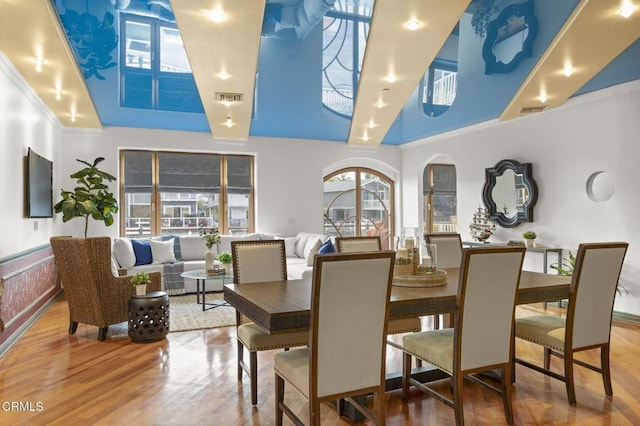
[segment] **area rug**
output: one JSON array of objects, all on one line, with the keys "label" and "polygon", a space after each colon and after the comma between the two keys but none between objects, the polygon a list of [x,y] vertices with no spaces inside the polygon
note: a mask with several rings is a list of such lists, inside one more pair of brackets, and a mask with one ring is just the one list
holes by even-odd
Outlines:
[{"label": "area rug", "polygon": [[[170,332],[194,330],[230,326],[235,324],[235,309],[227,305],[209,309],[203,312],[202,305],[196,302],[196,295],[192,294],[178,296],[170,296],[170,306],[169,326]],[[207,303],[223,303],[223,293],[208,293],[206,296]]]}]

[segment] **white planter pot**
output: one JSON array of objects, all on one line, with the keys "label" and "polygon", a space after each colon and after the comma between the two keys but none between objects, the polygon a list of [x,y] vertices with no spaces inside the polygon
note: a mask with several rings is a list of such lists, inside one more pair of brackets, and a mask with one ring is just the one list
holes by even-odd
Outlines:
[{"label": "white planter pot", "polygon": [[136,291],[136,295],[140,296],[146,294],[146,289],[147,285],[145,284],[141,284],[143,285],[138,285],[135,287]]},{"label": "white planter pot", "polygon": [[525,243],[526,247],[531,247],[529,248],[535,247],[535,239],[525,239]]}]

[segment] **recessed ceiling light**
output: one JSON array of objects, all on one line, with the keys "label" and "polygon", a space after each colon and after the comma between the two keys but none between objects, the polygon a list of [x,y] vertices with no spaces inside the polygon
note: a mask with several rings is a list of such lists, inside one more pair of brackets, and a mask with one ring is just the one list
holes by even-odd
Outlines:
[{"label": "recessed ceiling light", "polygon": [[367,123],[367,127],[371,129],[375,127],[376,127],[376,123],[375,123],[372,118],[368,124]]},{"label": "recessed ceiling light", "polygon": [[225,13],[221,10],[220,9],[216,9],[214,10],[210,10],[206,12],[206,16],[213,21],[217,23],[220,23],[226,21],[227,17]]},{"label": "recessed ceiling light", "polygon": [[541,92],[538,99],[543,103],[545,103],[546,102],[548,98],[545,92]]},{"label": "recessed ceiling light", "polygon": [[36,72],[40,72],[42,71],[42,67],[45,62],[42,58],[35,57],[37,58],[34,59],[35,65],[35,70]]},{"label": "recessed ceiling light", "polygon": [[422,22],[418,21],[418,20],[413,19],[408,21],[404,24],[404,27],[409,30],[414,31],[422,27]]},{"label": "recessed ceiling light", "polygon": [[75,106],[72,106],[71,111],[70,109],[71,121],[74,122],[76,121],[76,111]]},{"label": "recessed ceiling light", "polygon": [[619,10],[618,12],[621,16],[625,18],[629,18],[634,12],[635,8],[631,2],[627,1],[625,1],[622,6]]},{"label": "recessed ceiling light", "polygon": [[574,69],[570,63],[566,63],[564,66],[563,70],[563,74],[568,77],[569,77],[573,74],[574,70]]},{"label": "recessed ceiling light", "polygon": [[215,75],[219,78],[223,80],[226,80],[230,78],[231,76],[231,75],[224,71],[222,71]]},{"label": "recessed ceiling light", "polygon": [[228,116],[225,121],[224,125],[230,128],[231,127],[232,127],[234,123],[233,122],[230,116]]},{"label": "recessed ceiling light", "polygon": [[365,133],[362,138],[363,141],[367,142],[369,139],[368,135]]},{"label": "recessed ceiling light", "polygon": [[62,93],[61,89],[56,89],[55,94],[55,99],[57,100],[61,100],[61,97]]},{"label": "recessed ceiling light", "polygon": [[[385,78],[385,82],[386,81],[390,83],[394,83],[396,80],[397,82],[397,76],[394,74],[390,72]],[[388,91],[391,90],[387,88],[385,89],[382,90]]]},{"label": "recessed ceiling light", "polygon": [[378,101],[378,102],[374,104],[376,107],[380,109],[386,106],[386,104],[381,100]]}]

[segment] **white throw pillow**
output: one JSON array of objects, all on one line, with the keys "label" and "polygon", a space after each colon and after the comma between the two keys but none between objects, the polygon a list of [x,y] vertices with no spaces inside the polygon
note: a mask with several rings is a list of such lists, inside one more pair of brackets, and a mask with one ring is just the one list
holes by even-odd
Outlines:
[{"label": "white throw pillow", "polygon": [[136,258],[134,250],[130,239],[126,238],[116,238],[114,241],[112,250],[118,263],[121,268],[128,269],[132,268],[136,262]]},{"label": "white throw pillow", "polygon": [[285,239],[284,237],[285,244],[286,256],[289,257],[295,257],[296,255],[295,251],[296,243],[296,237],[286,237]]},{"label": "white throw pillow", "polygon": [[165,241],[150,240],[151,250],[152,254],[153,264],[172,263],[176,261],[174,250],[174,239],[172,238]]},{"label": "white throw pillow", "polygon": [[305,259],[306,259],[307,266],[313,266],[314,264],[314,258],[322,244],[323,244],[322,240],[318,239],[314,244],[312,244],[309,250],[306,255]]}]

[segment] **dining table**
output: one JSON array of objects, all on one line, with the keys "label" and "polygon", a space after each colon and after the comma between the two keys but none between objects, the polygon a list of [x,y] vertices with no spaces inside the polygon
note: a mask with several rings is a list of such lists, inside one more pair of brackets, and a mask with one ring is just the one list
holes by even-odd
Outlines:
[{"label": "dining table", "polygon": [[[309,327],[312,283],[311,278],[252,283],[234,284],[225,284],[223,291],[224,300],[270,334],[283,333]],[[393,285],[391,290],[389,318],[403,318],[451,313],[455,311],[459,272],[459,268],[448,268],[447,273],[447,282],[443,285],[428,287],[407,287]],[[568,298],[571,277],[530,271],[522,271],[515,304],[524,304],[559,300]]]},{"label": "dining table", "polygon": [[[225,284],[223,291],[224,299],[238,311],[270,334],[284,333],[309,327],[311,312],[312,278],[253,283],[233,284]],[[447,281],[442,285],[428,287],[411,287],[392,285],[389,309],[389,318],[403,318],[454,313],[456,309],[456,301],[459,279],[459,268],[446,269]],[[516,297],[516,304],[556,301],[568,298],[571,277],[522,270]],[[412,375],[423,382],[437,380],[449,377],[445,373],[432,366],[424,366],[412,370]],[[401,388],[401,372],[391,372],[386,375],[386,390],[392,390]],[[354,421],[360,413],[356,412]]]}]

